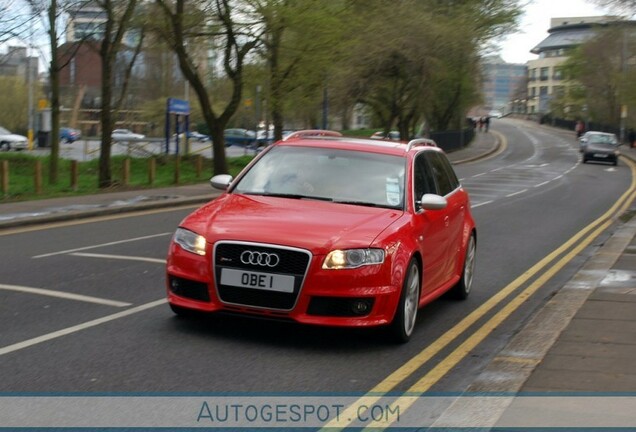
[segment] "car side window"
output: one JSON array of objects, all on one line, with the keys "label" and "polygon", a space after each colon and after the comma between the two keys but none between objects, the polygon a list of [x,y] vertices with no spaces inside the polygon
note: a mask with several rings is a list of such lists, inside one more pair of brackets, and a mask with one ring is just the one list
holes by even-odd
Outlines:
[{"label": "car side window", "polygon": [[429,157],[430,164],[434,178],[435,178],[437,186],[438,194],[445,197],[459,186],[459,182],[449,162],[442,154],[434,152],[430,152]]},{"label": "car side window", "polygon": [[414,199],[416,202],[420,200],[423,195],[428,193],[437,194],[436,186],[431,167],[427,161],[425,153],[423,152],[416,156],[414,163]]},{"label": "car side window", "polygon": [[459,187],[460,185],[459,181],[453,168],[447,157],[443,154],[437,153],[436,155],[440,160],[448,177],[450,185],[451,191],[453,191]]}]

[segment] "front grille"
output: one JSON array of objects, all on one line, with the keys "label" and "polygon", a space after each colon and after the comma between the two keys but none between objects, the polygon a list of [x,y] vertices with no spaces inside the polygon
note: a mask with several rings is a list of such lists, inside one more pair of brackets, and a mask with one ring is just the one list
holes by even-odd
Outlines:
[{"label": "front grille", "polygon": [[[235,242],[220,242],[215,246],[214,257],[214,270],[217,292],[221,301],[231,304],[282,310],[290,310],[294,307],[301,289],[310,261],[311,255],[308,251],[292,248],[287,248],[270,245]],[[221,284],[222,273],[225,269],[252,272],[260,274],[289,276],[293,276],[293,290],[289,292],[281,292],[273,290]],[[266,254],[277,257],[269,261],[253,259],[245,259],[248,252],[255,255]]]}]

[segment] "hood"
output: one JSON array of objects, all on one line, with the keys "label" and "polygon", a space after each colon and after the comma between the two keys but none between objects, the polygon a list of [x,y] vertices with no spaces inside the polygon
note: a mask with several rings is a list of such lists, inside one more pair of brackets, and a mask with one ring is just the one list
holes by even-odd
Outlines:
[{"label": "hood", "polygon": [[399,219],[405,213],[399,210],[340,204],[322,201],[293,199],[237,194],[225,194],[214,201],[200,208],[184,219],[181,226],[205,236],[209,242],[224,240],[245,241],[283,245],[311,250],[314,255],[325,254],[336,248],[368,247],[387,227]]}]

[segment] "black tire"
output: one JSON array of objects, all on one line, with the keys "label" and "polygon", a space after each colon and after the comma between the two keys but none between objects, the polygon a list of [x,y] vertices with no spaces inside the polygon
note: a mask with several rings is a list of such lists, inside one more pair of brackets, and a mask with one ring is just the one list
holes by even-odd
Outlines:
[{"label": "black tire", "polygon": [[452,295],[455,299],[464,300],[469,296],[471,290],[474,274],[476,251],[476,243],[475,236],[471,235],[469,242],[467,246],[463,264],[462,274],[460,279],[456,285],[452,289]]},{"label": "black tire", "polygon": [[3,142],[1,143],[0,144],[0,151],[10,151],[11,147],[9,143],[7,142]]},{"label": "black tire", "polygon": [[416,260],[412,259],[409,264],[404,280],[397,309],[392,322],[389,328],[390,339],[394,342],[399,343],[405,343],[409,341],[414,329],[417,317],[421,287],[420,269]]}]

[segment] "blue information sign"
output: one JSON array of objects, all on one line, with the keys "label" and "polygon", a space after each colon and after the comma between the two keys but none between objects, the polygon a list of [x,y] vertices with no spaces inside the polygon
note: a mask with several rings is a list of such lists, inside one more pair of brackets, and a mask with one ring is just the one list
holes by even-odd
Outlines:
[{"label": "blue information sign", "polygon": [[172,98],[168,98],[167,108],[169,114],[183,115],[190,115],[190,106],[189,101]]}]

